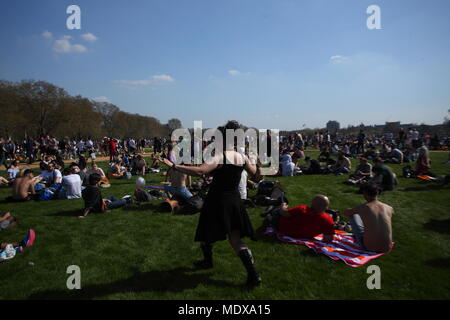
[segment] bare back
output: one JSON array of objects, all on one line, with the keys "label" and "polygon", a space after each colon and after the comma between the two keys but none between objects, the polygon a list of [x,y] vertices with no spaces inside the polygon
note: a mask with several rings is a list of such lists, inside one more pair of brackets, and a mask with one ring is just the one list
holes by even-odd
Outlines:
[{"label": "bare back", "polygon": [[24,199],[28,197],[32,190],[33,184],[33,179],[31,179],[27,177],[21,177],[16,179],[13,185],[13,190],[12,195],[14,199],[20,200]]},{"label": "bare back", "polygon": [[361,205],[353,209],[360,215],[364,225],[364,245],[368,250],[378,252],[386,252],[390,250],[392,241],[392,227],[391,220],[395,210],[390,206],[379,201],[375,200]]}]

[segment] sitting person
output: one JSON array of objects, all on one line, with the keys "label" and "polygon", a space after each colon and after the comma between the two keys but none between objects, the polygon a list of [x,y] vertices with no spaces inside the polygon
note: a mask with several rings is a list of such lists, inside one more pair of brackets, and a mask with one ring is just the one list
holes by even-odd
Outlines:
[{"label": "sitting person", "polygon": [[388,252],[392,249],[392,227],[391,220],[394,213],[394,209],[388,205],[379,201],[377,198],[379,191],[380,191],[376,185],[372,184],[367,184],[362,187],[363,196],[367,202],[353,208],[349,208],[344,211],[344,215],[349,217],[350,223],[352,227],[354,237],[356,242],[362,249],[370,251],[383,253]]},{"label": "sitting person", "polygon": [[18,226],[17,225],[17,219],[13,216],[12,216],[10,212],[7,212],[0,216],[0,230],[4,230],[10,227]]},{"label": "sitting person", "polygon": [[69,168],[74,170],[75,173],[79,175],[82,182],[82,186],[86,186],[88,183],[88,176],[86,171],[84,169],[83,171],[79,169],[78,163],[74,162],[70,164]]},{"label": "sitting person", "polygon": [[125,168],[129,168],[130,164],[130,160],[128,155],[126,153],[122,153],[121,158],[123,165]]},{"label": "sitting person", "polygon": [[119,160],[117,160],[111,168],[109,175],[110,178],[123,178],[126,172],[126,169],[123,165],[122,167],[122,162]]},{"label": "sitting person", "polygon": [[276,227],[279,233],[288,236],[299,239],[311,239],[318,235],[323,234],[323,242],[331,242],[335,233],[335,230],[333,218],[325,212],[329,205],[329,198],[323,195],[317,195],[313,198],[310,208],[306,205],[302,205],[288,209],[288,205],[284,202],[279,212],[280,217]]},{"label": "sitting person", "polygon": [[283,153],[280,158],[280,160],[281,172],[282,176],[292,176],[294,175],[294,171],[295,165],[292,160],[292,158],[291,156],[286,149],[283,152]]},{"label": "sitting person", "polygon": [[145,160],[142,156],[143,155],[137,155],[132,163],[132,169],[131,173],[134,175],[145,175],[146,171],[146,168],[147,164]]},{"label": "sitting person", "polygon": [[44,167],[45,171],[41,172],[40,176],[47,187],[52,186],[55,184],[60,184],[62,180],[62,176],[61,172],[57,169],[55,167],[55,163],[51,162],[45,166]]},{"label": "sitting person", "polygon": [[[85,218],[89,213],[94,212],[99,213],[118,208],[122,207],[129,203],[129,200],[123,199],[125,198],[119,199],[111,195],[104,199],[102,197],[101,190],[99,187],[101,181],[101,177],[98,173],[94,173],[89,176],[89,184],[82,192],[82,196],[85,204],[85,208],[82,215],[78,218]],[[131,197],[127,198],[131,200]]]},{"label": "sitting person", "polygon": [[390,191],[394,190],[396,183],[396,178],[391,168],[383,164],[385,162],[379,157],[374,160],[374,166],[373,170],[374,176],[370,179],[368,183],[374,184],[378,186],[381,190],[386,191]]},{"label": "sitting person", "polygon": [[159,172],[161,168],[160,165],[160,161],[156,156],[155,158],[154,156],[153,161],[150,167],[150,171],[155,172]]},{"label": "sitting person", "polygon": [[404,156],[402,151],[397,148],[393,148],[386,160],[387,163],[400,164],[404,163],[403,162]]},{"label": "sitting person", "polygon": [[110,185],[110,183],[104,172],[102,168],[101,168],[94,162],[93,162],[91,167],[92,168],[88,170],[86,174],[89,176],[94,173],[96,173],[100,175],[101,177],[101,184],[102,186],[106,186]]},{"label": "sitting person", "polygon": [[430,172],[431,166],[428,150],[425,146],[426,145],[422,145],[422,147],[418,148],[418,157],[416,163],[416,175],[428,175],[432,176],[434,175]]},{"label": "sitting person", "polygon": [[351,163],[350,159],[344,156],[343,153],[339,153],[338,157],[338,161],[330,168],[332,172],[336,175],[341,175],[347,173],[349,173],[351,169]]},{"label": "sitting person", "polygon": [[300,160],[305,158],[304,149],[301,147],[296,147],[292,156],[292,161],[296,167],[298,164],[299,160]]},{"label": "sitting person", "polygon": [[309,156],[305,158],[305,160],[306,166],[301,167],[302,171],[306,174],[319,174],[324,173],[324,171],[320,165],[319,161],[312,159]]},{"label": "sitting person", "polygon": [[169,193],[177,197],[181,200],[187,200],[193,196],[189,190],[187,186],[190,186],[191,182],[191,176],[188,175],[176,170],[169,169],[167,175],[168,181],[172,184],[164,184],[164,190]]},{"label": "sitting person", "polygon": [[34,177],[33,171],[30,169],[26,169],[22,177],[16,178],[13,184],[12,193],[12,199],[15,201],[23,201],[36,200],[38,195],[36,193],[34,188],[37,181]]},{"label": "sitting person", "polygon": [[11,180],[12,182],[20,172],[19,160],[14,160],[11,164],[7,171],[8,176],[8,180],[11,184]]},{"label": "sitting person", "polygon": [[360,163],[357,165],[354,173],[350,175],[348,182],[352,184],[360,184],[367,181],[368,180],[372,177],[372,166],[365,157],[360,157]]},{"label": "sitting person", "polygon": [[75,199],[83,197],[81,193],[82,191],[82,182],[80,176],[75,172],[77,171],[73,168],[68,168],[64,169],[63,173],[62,184],[62,188],[59,194],[59,199]]}]

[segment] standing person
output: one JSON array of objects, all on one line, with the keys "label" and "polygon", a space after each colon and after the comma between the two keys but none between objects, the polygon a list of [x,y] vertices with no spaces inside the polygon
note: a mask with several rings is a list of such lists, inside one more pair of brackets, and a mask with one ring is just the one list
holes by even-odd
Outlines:
[{"label": "standing person", "polygon": [[112,163],[114,162],[116,158],[117,148],[117,144],[115,140],[111,138],[109,141],[109,153],[110,157],[109,162]]},{"label": "standing person", "polygon": [[[195,266],[199,268],[208,269],[213,267],[212,251],[213,243],[227,239],[232,247],[240,258],[247,271],[247,285],[251,287],[261,284],[261,279],[255,269],[251,252],[247,245],[242,242],[243,237],[254,238],[253,228],[245,208],[241,200],[241,196],[238,189],[243,169],[260,179],[260,167],[251,163],[247,156],[234,151],[233,146],[224,144],[224,151],[216,154],[213,158],[198,167],[190,166],[176,165],[167,159],[160,159],[173,170],[177,170],[185,174],[201,176],[210,173],[214,176],[201,212],[195,237],[195,241],[201,242],[201,248],[205,259],[195,262]],[[225,126],[220,128],[224,141],[226,129],[237,129],[241,126],[235,121],[230,121]]]},{"label": "standing person", "polygon": [[357,153],[365,154],[364,153],[364,148],[365,140],[366,136],[363,130],[361,129],[358,135],[357,139],[358,143],[357,148]]},{"label": "standing person", "polygon": [[6,143],[4,139],[2,138],[1,137],[0,144],[0,167],[2,164],[5,168],[5,169],[9,168],[7,166],[6,157],[7,159],[6,150]]},{"label": "standing person", "polygon": [[25,147],[26,153],[26,157],[28,160],[28,164],[30,164],[34,163],[35,160],[34,155],[35,155],[34,152],[35,142],[32,138],[28,136],[26,140]]}]

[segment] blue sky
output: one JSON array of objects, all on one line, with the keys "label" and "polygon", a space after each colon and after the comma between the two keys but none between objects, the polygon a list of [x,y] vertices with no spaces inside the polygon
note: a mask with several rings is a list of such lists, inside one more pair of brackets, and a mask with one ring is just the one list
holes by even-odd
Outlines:
[{"label": "blue sky", "polygon": [[[26,79],[42,79],[63,87],[71,94],[112,102],[125,111],[153,116],[164,122],[173,117],[179,118],[185,127],[193,127],[193,120],[203,120],[205,127],[217,126],[229,119],[236,119],[246,124],[260,128],[297,129],[304,127],[324,127],[328,120],[338,120],[343,127],[352,124],[381,124],[387,121],[395,121],[436,124],[442,122],[450,106],[450,0],[421,1],[409,0],[382,1],[378,0],[205,0],[62,1],[16,1],[0,2],[0,79],[15,81]],[[68,30],[66,26],[66,7],[76,3],[81,9],[81,30]],[[369,30],[366,25],[368,5],[377,4],[381,10],[381,30]]]}]

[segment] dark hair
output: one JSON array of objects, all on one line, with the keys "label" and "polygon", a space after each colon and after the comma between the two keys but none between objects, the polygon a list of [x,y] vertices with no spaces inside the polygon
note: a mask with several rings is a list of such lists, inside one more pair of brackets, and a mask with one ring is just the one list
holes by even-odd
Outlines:
[{"label": "dark hair", "polygon": [[32,175],[34,173],[33,170],[29,169],[26,169],[23,173],[24,176],[31,173]]},{"label": "dark hair", "polygon": [[311,159],[308,155],[306,158],[305,156],[305,161],[307,161],[311,160]]},{"label": "dark hair", "polygon": [[96,173],[94,173],[89,176],[89,185],[95,185],[99,182],[101,181],[101,177],[100,174]]},{"label": "dark hair", "polygon": [[[229,129],[236,130],[241,128],[241,125],[235,120],[229,120],[225,125],[217,128],[222,134],[223,142],[223,152],[225,152],[227,148],[226,134],[226,130]],[[237,143],[237,137],[235,137],[233,143],[233,144],[236,149]]]},{"label": "dark hair", "polygon": [[366,194],[371,197],[375,197],[380,193],[380,189],[377,185],[370,183],[369,184],[365,184],[361,186],[361,192],[364,194]]},{"label": "dark hair", "polygon": [[64,177],[65,176],[69,175],[71,174],[73,169],[69,168],[65,168],[62,173]]}]

